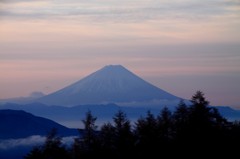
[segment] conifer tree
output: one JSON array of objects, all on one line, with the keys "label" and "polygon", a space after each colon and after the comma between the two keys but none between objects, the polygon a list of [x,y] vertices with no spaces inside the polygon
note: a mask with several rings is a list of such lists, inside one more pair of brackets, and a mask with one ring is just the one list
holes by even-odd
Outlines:
[{"label": "conifer tree", "polygon": [[171,111],[166,107],[164,107],[160,113],[157,118],[159,135],[159,139],[163,141],[167,141],[171,139],[173,136],[173,119]]},{"label": "conifer tree", "polygon": [[149,111],[148,110],[147,115],[145,118],[142,117],[138,119],[135,125],[136,125],[136,128],[135,133],[137,137],[138,135],[139,144],[147,146],[152,146],[149,144],[151,144],[156,140],[157,134],[157,121],[153,114]]},{"label": "conifer tree", "polygon": [[91,145],[92,147],[95,141],[96,143],[96,133],[97,125],[96,127],[95,123],[97,119],[97,118],[92,115],[91,111],[88,111],[86,114],[85,120],[84,118],[82,121],[84,125],[84,130],[83,139],[85,146],[87,149],[91,147]]},{"label": "conifer tree", "polygon": [[[92,115],[91,111],[87,111],[85,117],[82,121],[84,125],[84,129],[78,138],[75,138],[72,148],[72,155],[74,159],[81,158],[94,158],[96,154],[97,156],[98,144],[98,140],[96,131],[97,127],[95,124],[97,118]],[[80,130],[79,131],[80,133]]]},{"label": "conifer tree", "polygon": [[58,136],[57,135],[57,131],[56,129],[52,129],[48,134],[45,141],[44,145],[40,147],[36,147],[25,156],[25,159],[36,159],[34,158],[41,159],[66,159],[70,158],[68,152],[62,143],[62,138]]},{"label": "conifer tree", "polygon": [[109,159],[116,158],[117,151],[116,142],[116,134],[114,126],[110,123],[106,123],[101,127],[100,134],[100,147],[102,155],[102,158]]},{"label": "conifer tree", "polygon": [[189,124],[189,114],[190,116],[189,107],[183,102],[185,101],[181,100],[180,101],[177,107],[176,108],[175,112],[173,113],[174,131],[175,134],[177,139],[180,139],[187,135]]},{"label": "conifer tree", "polygon": [[127,154],[131,155],[130,154],[130,151],[133,145],[133,135],[131,131],[131,127],[130,122],[127,118],[125,113],[123,111],[119,110],[115,115],[113,118],[114,123],[115,135],[115,145],[119,153],[118,152],[119,157],[121,157]]},{"label": "conifer tree", "polygon": [[144,119],[143,117],[139,118],[135,124],[136,126],[135,130],[136,146],[137,151],[136,152],[138,153],[138,157],[142,157],[142,155],[148,155],[148,157],[152,157],[156,155],[158,153],[156,149],[157,149],[158,145],[157,144],[158,131],[157,130],[157,121],[153,114],[149,111],[148,110],[147,115]]}]

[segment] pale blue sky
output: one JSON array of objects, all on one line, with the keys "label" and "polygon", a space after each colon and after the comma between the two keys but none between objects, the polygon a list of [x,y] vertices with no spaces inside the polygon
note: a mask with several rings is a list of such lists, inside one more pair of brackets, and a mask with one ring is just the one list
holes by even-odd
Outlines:
[{"label": "pale blue sky", "polygon": [[121,64],[146,80],[171,93],[189,99],[196,90],[202,90],[213,105],[225,105],[240,106],[240,30],[240,0],[234,0],[145,0],[57,0],[0,0],[0,98],[4,98],[27,95],[33,91],[41,91],[49,93],[76,81],[108,64]]}]

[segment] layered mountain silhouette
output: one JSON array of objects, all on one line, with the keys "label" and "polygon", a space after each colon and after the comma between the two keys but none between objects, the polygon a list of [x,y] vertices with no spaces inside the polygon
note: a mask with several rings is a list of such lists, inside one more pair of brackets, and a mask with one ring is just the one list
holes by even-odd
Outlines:
[{"label": "layered mountain silhouette", "polygon": [[61,136],[65,136],[78,135],[78,131],[75,129],[70,129],[55,122],[51,120],[33,115],[24,111],[20,110],[0,110],[0,140],[2,139],[6,139],[23,138],[34,135],[44,135],[44,136],[54,128],[58,130],[57,131]]},{"label": "layered mountain silhouette", "polygon": [[122,66],[120,65],[108,65],[84,78],[75,83],[55,92],[41,98],[37,101],[49,105],[59,105],[70,106],[88,104],[102,104],[113,103],[121,105],[122,104],[138,102],[168,101],[178,100],[179,102],[179,98],[151,84],[145,81]]}]

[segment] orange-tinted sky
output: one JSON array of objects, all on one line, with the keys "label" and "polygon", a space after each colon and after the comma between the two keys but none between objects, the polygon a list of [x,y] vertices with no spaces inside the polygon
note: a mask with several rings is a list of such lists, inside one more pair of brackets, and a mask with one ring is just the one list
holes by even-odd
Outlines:
[{"label": "orange-tinted sky", "polygon": [[225,105],[240,106],[240,19],[240,0],[234,0],[145,0],[62,0],[56,1],[50,0],[0,0],[0,98],[6,98],[20,96],[25,96],[34,91],[41,91],[47,94],[74,82],[108,64],[121,64],[148,81],[163,89],[181,97],[190,98],[196,90],[202,90],[213,105]]}]

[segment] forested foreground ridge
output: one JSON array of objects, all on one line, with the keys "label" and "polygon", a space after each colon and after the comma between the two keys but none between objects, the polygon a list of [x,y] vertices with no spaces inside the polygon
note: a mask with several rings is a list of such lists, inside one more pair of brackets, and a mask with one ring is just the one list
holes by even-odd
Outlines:
[{"label": "forested foreground ridge", "polygon": [[133,124],[129,121],[124,112],[118,111],[113,118],[113,122],[106,123],[98,129],[95,123],[97,118],[92,115],[90,111],[86,113],[86,116],[83,122],[85,126],[83,134],[78,136],[70,147],[63,144],[61,139],[54,129],[47,137],[45,143],[41,146],[34,147],[24,158],[27,159],[83,159],[87,158],[106,159],[139,158],[154,158],[179,157],[203,158],[212,157],[228,157],[236,155],[238,151],[238,146],[240,142],[240,124],[238,121],[230,122],[220,115],[217,109],[209,106],[209,102],[205,99],[204,94],[200,91],[198,91],[193,95],[191,100],[192,104],[188,106],[181,100],[179,104],[174,112],[172,112],[166,107],[155,117],[149,110],[145,117],[141,117]]}]

